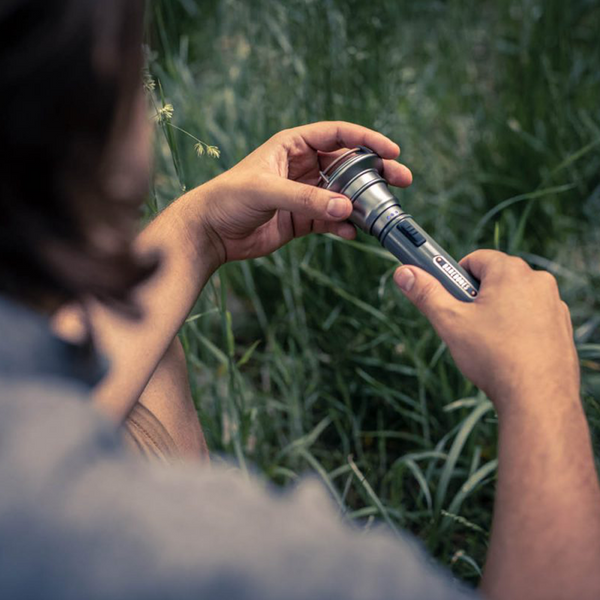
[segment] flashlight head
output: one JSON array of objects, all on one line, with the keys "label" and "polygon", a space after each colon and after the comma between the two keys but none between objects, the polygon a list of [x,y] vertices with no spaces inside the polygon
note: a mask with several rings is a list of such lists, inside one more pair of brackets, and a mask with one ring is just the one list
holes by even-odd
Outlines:
[{"label": "flashlight head", "polygon": [[349,220],[366,232],[378,237],[386,223],[403,212],[398,201],[391,193],[383,176],[383,162],[380,156],[370,149],[363,146],[359,146],[341,155],[322,172],[319,183],[321,187],[346,195],[353,202],[353,211]]}]

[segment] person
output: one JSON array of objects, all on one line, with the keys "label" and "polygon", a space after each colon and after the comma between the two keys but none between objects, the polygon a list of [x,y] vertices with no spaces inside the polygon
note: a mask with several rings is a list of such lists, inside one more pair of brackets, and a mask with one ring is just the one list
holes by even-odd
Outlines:
[{"label": "person", "polygon": [[[393,185],[410,185],[410,170],[395,161],[400,148],[383,135],[360,126],[341,122],[317,123],[279,132],[230,170],[178,199],[136,237],[135,222],[150,171],[148,125],[140,80],[143,0],[6,0],[0,7],[0,210],[0,539],[0,596],[4,598],[226,598],[230,600],[284,598],[475,598],[480,594],[455,583],[407,534],[399,540],[377,530],[361,534],[339,521],[324,491],[310,479],[283,496],[223,468],[207,467],[205,443],[191,406],[177,333],[208,277],[225,262],[263,256],[301,235],[322,231],[353,238],[350,200],[316,187],[319,167],[345,148],[366,144],[385,158],[385,176]],[[600,598],[600,496],[588,429],[579,397],[579,371],[569,313],[550,274],[531,270],[521,259],[482,249],[461,261],[481,282],[481,296],[471,305],[454,300],[430,275],[411,266],[399,267],[394,278],[401,291],[426,315],[451,352],[459,369],[493,401],[499,417],[499,469],[492,535],[480,593],[489,598]]]}]

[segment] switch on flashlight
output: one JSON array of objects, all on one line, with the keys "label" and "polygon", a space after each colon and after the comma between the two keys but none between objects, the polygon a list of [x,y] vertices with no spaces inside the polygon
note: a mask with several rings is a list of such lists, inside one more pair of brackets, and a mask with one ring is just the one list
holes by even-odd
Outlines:
[{"label": "switch on flashlight", "polygon": [[406,236],[414,245],[418,247],[425,243],[426,241],[425,237],[418,232],[410,223],[405,220],[396,226],[398,230]]}]

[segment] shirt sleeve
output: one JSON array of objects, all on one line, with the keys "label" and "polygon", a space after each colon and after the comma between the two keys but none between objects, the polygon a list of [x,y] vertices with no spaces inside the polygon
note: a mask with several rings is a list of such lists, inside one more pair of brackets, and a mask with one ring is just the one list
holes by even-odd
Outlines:
[{"label": "shirt sleeve", "polygon": [[[291,492],[276,493],[257,479],[246,479],[233,470],[192,465],[162,466],[143,462],[127,454],[113,428],[78,397],[46,395],[41,409],[39,393],[20,393],[18,409],[0,409],[3,454],[0,460],[0,531],[3,541],[0,557],[0,597],[34,597],[76,599],[222,599],[231,600],[362,599],[411,599],[446,600],[477,598],[477,594],[453,581],[450,575],[434,564],[409,535],[398,538],[383,531],[361,532],[343,523],[322,486],[316,480],[306,480]],[[20,427],[7,428],[6,422]]]}]

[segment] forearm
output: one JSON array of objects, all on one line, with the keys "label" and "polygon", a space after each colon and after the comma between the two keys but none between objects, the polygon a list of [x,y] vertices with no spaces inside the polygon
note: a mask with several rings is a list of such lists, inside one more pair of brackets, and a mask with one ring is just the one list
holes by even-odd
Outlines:
[{"label": "forearm", "polygon": [[135,297],[143,312],[142,320],[134,322],[96,302],[89,307],[92,326],[100,349],[110,360],[110,372],[95,391],[95,399],[100,407],[117,420],[124,419],[141,394],[159,362],[181,327],[207,281],[219,264],[213,247],[193,221],[198,218],[203,189],[197,188],[176,201],[162,213],[136,239],[136,250],[143,252],[159,249],[162,259],[158,272],[151,279],[136,290]]},{"label": "forearm", "polygon": [[498,481],[491,539],[482,585],[483,592],[491,599],[527,599],[576,598],[580,600],[600,598],[600,494],[587,423],[578,397],[560,397],[555,390],[545,395],[534,393],[509,403],[523,408],[508,410],[500,416]]}]

